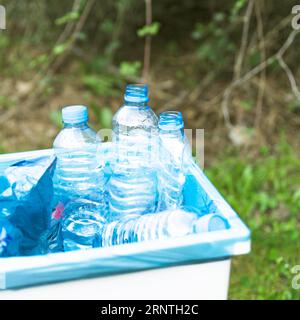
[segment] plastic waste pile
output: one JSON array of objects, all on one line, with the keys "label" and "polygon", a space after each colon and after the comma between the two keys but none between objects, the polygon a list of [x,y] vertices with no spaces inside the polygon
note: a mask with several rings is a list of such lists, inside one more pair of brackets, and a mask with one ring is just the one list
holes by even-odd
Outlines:
[{"label": "plastic waste pile", "polygon": [[[69,251],[111,246],[144,241],[156,241],[199,233],[209,232],[230,228],[228,221],[219,213],[215,206],[205,206],[199,209],[191,208],[185,205],[184,190],[189,163],[193,162],[189,144],[184,132],[184,121],[181,113],[177,111],[166,111],[157,116],[149,106],[148,86],[144,85],[127,85],[124,97],[124,104],[113,117],[112,130],[112,142],[108,157],[100,137],[88,124],[88,109],[84,106],[69,106],[62,109],[63,128],[56,137],[53,146],[55,159],[42,159],[14,165],[8,168],[0,178],[0,256],[7,256],[29,254],[43,254],[64,251]],[[28,213],[23,215],[22,210]]]}]

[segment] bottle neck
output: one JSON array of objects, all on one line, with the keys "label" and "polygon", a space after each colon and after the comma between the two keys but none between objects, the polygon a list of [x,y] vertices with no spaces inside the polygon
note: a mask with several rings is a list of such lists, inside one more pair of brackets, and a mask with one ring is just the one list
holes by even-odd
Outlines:
[{"label": "bottle neck", "polygon": [[133,102],[129,101],[131,102],[125,100],[124,103],[124,105],[122,106],[126,107],[141,108],[149,108],[148,103],[146,102]]},{"label": "bottle neck", "polygon": [[78,123],[65,123],[64,121],[63,126],[65,128],[74,128],[83,129],[88,127],[88,125],[86,121]]}]

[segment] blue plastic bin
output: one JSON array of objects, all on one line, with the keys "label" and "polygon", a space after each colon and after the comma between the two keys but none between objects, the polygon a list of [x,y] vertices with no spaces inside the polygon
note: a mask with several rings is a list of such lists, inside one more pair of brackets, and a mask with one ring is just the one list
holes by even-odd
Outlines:
[{"label": "blue plastic bin", "polygon": [[[147,242],[128,244],[107,248],[100,248],[83,251],[51,254],[42,256],[0,258],[0,299],[20,298],[25,299],[35,298],[44,299],[156,299],[226,299],[227,295],[230,271],[230,260],[232,256],[250,253],[250,231],[232,208],[228,204],[196,164],[192,160],[188,165],[188,175],[184,190],[185,204],[200,207],[212,200],[217,209],[229,221],[230,229],[200,234],[194,234],[180,238],[159,240]],[[30,159],[44,155],[52,155],[52,150],[37,151],[12,154],[0,155],[0,173],[9,165],[19,160]]]}]

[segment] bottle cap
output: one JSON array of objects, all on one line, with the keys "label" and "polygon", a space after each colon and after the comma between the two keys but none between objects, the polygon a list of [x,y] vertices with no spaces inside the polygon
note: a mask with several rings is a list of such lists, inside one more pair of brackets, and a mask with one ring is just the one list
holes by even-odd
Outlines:
[{"label": "bottle cap", "polygon": [[195,224],[195,232],[198,233],[215,231],[228,229],[231,227],[230,226],[228,222],[225,218],[218,214],[210,213],[212,214],[207,214],[199,218]]},{"label": "bottle cap", "polygon": [[175,130],[184,128],[184,124],[183,120],[182,113],[178,111],[168,111],[161,113],[159,117],[159,125],[158,123],[159,129],[166,130]]},{"label": "bottle cap", "polygon": [[72,106],[68,106],[63,108],[62,111],[62,119],[64,123],[73,124],[81,123],[83,122],[87,122],[88,118],[88,110],[86,106],[80,105],[76,105]]},{"label": "bottle cap", "polygon": [[193,233],[194,224],[197,220],[197,215],[193,213],[184,211],[180,209],[176,209],[170,212],[162,213],[167,215],[167,220],[166,222],[168,235],[171,237],[180,237]]},{"label": "bottle cap", "polygon": [[125,102],[134,103],[144,103],[149,101],[148,92],[148,86],[143,84],[129,84],[131,85],[127,85],[126,88],[124,98]]}]

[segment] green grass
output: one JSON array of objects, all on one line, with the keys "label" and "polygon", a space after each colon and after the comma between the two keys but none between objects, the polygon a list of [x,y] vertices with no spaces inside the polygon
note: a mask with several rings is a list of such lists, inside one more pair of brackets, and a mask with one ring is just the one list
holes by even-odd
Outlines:
[{"label": "green grass", "polygon": [[233,258],[229,296],[230,299],[300,299],[300,290],[293,289],[291,284],[294,275],[291,271],[292,267],[300,264],[300,218],[299,214],[300,204],[300,159],[285,142],[281,142],[272,153],[267,148],[261,149],[261,155],[254,157],[248,156],[226,155],[219,161],[207,170],[206,173],[219,190],[250,228],[252,232],[252,252],[248,255]]}]

